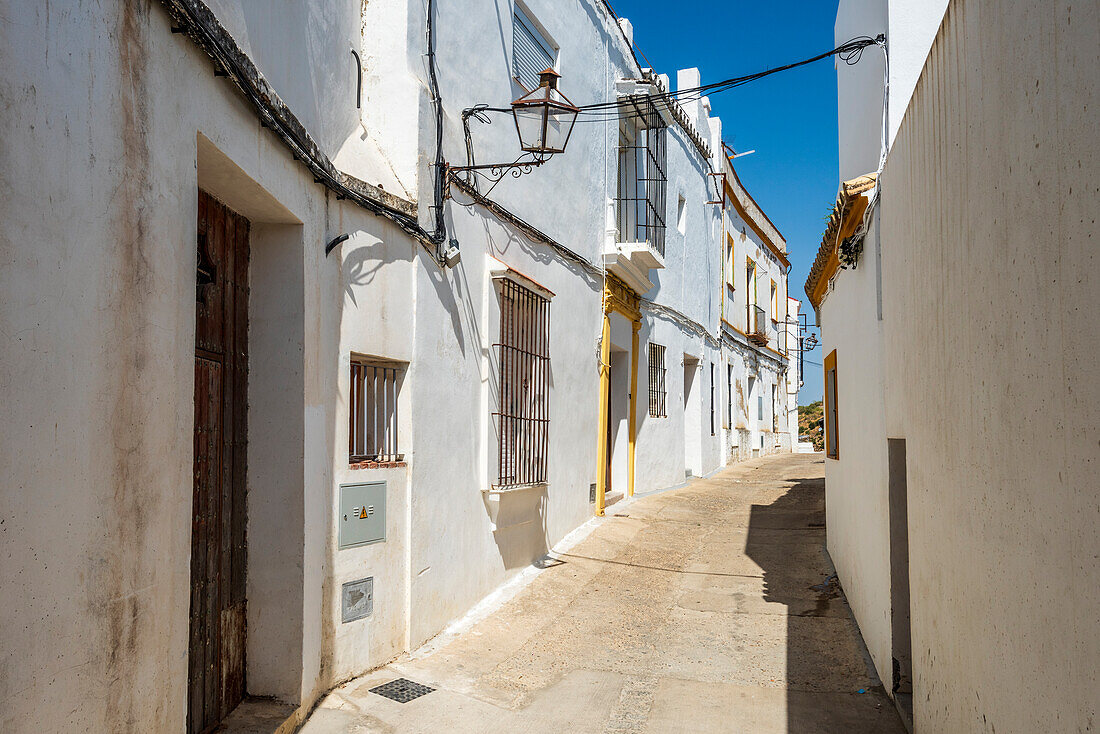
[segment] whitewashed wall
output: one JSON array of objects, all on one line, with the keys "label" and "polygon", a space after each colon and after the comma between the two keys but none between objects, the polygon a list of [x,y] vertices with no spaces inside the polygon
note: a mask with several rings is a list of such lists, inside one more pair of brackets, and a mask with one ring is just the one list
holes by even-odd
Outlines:
[{"label": "whitewashed wall", "polygon": [[1100,277],[1095,224],[1100,166],[1094,113],[1100,103],[1100,6],[1026,0],[1008,5],[980,0],[952,2],[898,133],[883,178],[883,273],[885,300],[888,435],[906,438],[915,716],[916,731],[1088,731],[1097,722],[1100,586],[1096,466],[1100,465],[1096,428],[1100,421],[1096,358],[1100,351],[1100,308],[1095,293]]},{"label": "whitewashed wall", "polygon": [[[837,350],[840,459],[826,459],[828,549],[879,675],[885,682],[892,679],[886,424],[882,403],[885,386],[884,337],[894,326],[882,321],[880,304],[885,300],[880,271],[878,210],[872,216],[858,267],[840,271],[819,310],[823,356]],[[841,0],[834,30],[838,44],[860,35],[887,34],[890,57],[889,139],[892,139],[943,13],[944,3],[939,0]],[[848,180],[878,170],[883,126],[884,62],[880,49],[870,46],[859,63],[852,67],[837,59],[840,181]]]},{"label": "whitewashed wall", "polygon": [[[186,36],[173,33],[161,6],[117,2],[75,9],[33,4],[13,5],[0,28],[0,93],[3,97],[0,304],[2,424],[0,432],[3,645],[0,690],[21,692],[0,710],[3,731],[101,730],[178,731],[185,725],[191,536],[196,190],[206,188],[253,221],[249,463],[248,690],[308,707],[321,692],[429,638],[592,514],[587,491],[595,476],[601,278],[569,264],[456,195],[445,216],[463,259],[447,271],[395,226],[327,193],[258,120],[251,109]],[[423,8],[418,4],[265,9],[219,0],[210,7],[299,119],[343,170],[419,203],[421,220],[429,222],[434,121],[426,86]],[[504,262],[552,290],[550,479],[545,494],[487,498],[489,396],[494,386],[491,257]],[[725,355],[695,329],[647,311],[640,334],[638,492],[682,483],[691,443],[695,473],[709,473],[723,464],[722,391]],[[566,152],[531,175],[502,183],[493,197],[594,264],[598,259],[615,182],[617,126],[613,123],[580,123]],[[669,131],[669,223],[681,194],[689,207],[684,234],[670,224],[667,266],[649,295],[717,334],[720,320],[720,222],[705,159],[676,127]],[[447,160],[464,162],[459,111],[479,102],[505,106],[519,91],[510,80],[511,4],[477,6],[440,0],[436,25]],[[567,11],[547,0],[527,5],[561,47],[562,88],[577,104],[609,99],[616,79],[640,74],[619,31],[600,3],[589,0]],[[349,362],[352,351],[409,362],[400,400],[400,440],[407,467],[348,469]],[[335,526],[340,483],[387,481],[387,542],[338,551]],[[668,347],[670,418],[647,418],[645,348],[651,336]],[[510,119],[472,125],[479,162],[512,160],[518,152]],[[375,577],[374,616],[341,625],[339,585],[367,576]],[[689,426],[683,411],[683,354],[700,359]],[[364,57],[363,109],[356,110],[352,47]],[[715,364],[715,436],[709,430],[710,363]],[[709,109],[701,102],[688,113],[706,131]],[[350,238],[326,258],[324,244],[345,232]],[[617,325],[612,342],[629,350],[630,333]]]},{"label": "whitewashed wall", "polygon": [[[4,704],[0,726],[6,731],[102,730],[177,731],[184,727],[191,529],[196,189],[205,185],[253,221],[249,613],[249,689],[299,702],[321,686],[320,659],[331,647],[322,604],[328,577],[335,445],[344,412],[336,410],[341,324],[351,292],[364,311],[382,312],[396,293],[407,299],[413,244],[384,221],[332,200],[257,121],[227,80],[213,77],[211,62],[183,36],[170,33],[168,17],[157,4],[110,3],[76,9],[33,4],[13,5],[1,28],[6,144],[2,149],[5,193],[0,205],[5,266],[0,271],[5,419],[0,449],[3,470],[4,626],[3,690],[21,692]],[[348,117],[347,95],[325,96],[327,59],[321,53],[286,65],[282,88],[321,139],[335,147]],[[323,257],[324,243],[343,230],[355,233],[343,253],[371,245],[366,261],[383,263],[366,287],[350,274],[344,282],[339,256]],[[247,26],[249,47],[265,65],[289,34],[265,23]],[[293,76],[311,69],[321,74],[315,84]],[[306,36],[327,32],[306,19]],[[347,74],[346,59],[338,58],[333,74]]]},{"label": "whitewashed wall", "polygon": [[883,362],[884,323],[878,319],[876,308],[876,254],[874,244],[879,225],[873,220],[858,268],[841,272],[835,289],[827,295],[819,310],[823,337],[822,358],[836,350],[839,459],[825,458],[827,548],[881,680],[890,681],[892,672],[891,653],[888,498],[885,411],[882,401],[885,382]]}]

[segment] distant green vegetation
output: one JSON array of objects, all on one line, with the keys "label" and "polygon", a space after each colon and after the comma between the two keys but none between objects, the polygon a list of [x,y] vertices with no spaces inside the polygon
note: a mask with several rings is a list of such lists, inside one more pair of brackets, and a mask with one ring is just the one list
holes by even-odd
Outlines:
[{"label": "distant green vegetation", "polygon": [[816,451],[824,450],[823,404],[820,400],[804,406],[799,406],[798,413],[799,435],[812,442]]}]

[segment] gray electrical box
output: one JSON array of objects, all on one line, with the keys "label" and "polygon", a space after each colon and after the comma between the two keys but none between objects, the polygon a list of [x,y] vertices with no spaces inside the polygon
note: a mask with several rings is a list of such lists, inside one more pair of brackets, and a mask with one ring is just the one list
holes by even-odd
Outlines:
[{"label": "gray electrical box", "polygon": [[362,579],[342,584],[342,622],[345,623],[371,616],[373,612],[373,576]]},{"label": "gray electrical box", "polygon": [[338,548],[343,549],[384,541],[386,537],[386,482],[373,482],[371,483],[341,485],[339,495],[338,538]]}]

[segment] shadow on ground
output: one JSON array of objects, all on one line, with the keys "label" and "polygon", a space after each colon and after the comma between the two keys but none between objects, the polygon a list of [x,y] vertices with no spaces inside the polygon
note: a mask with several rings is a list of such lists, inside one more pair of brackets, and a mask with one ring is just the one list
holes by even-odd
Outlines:
[{"label": "shadow on ground", "polygon": [[[787,696],[787,733],[814,733],[903,731],[887,695],[877,678],[858,636],[858,631],[825,549],[825,480],[821,477],[787,478],[788,490],[769,504],[751,505],[745,552],[763,571],[764,601],[787,606],[786,662]],[[864,671],[852,670],[852,639],[860,649]],[[871,684],[854,682],[870,679]]]}]

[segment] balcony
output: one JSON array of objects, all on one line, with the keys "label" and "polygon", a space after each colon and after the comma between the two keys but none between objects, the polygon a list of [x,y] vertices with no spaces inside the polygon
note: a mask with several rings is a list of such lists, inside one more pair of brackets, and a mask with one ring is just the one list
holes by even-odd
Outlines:
[{"label": "balcony", "polygon": [[747,307],[747,335],[750,341],[759,346],[766,346],[769,340],[767,331],[768,327],[768,316],[764,309],[756,305],[749,304]]},{"label": "balcony", "polygon": [[610,241],[605,243],[602,255],[603,264],[607,271],[622,280],[638,294],[644,294],[654,286],[649,277],[649,271],[653,269],[663,269],[665,265],[662,253],[648,241],[636,242],[616,242]]}]

